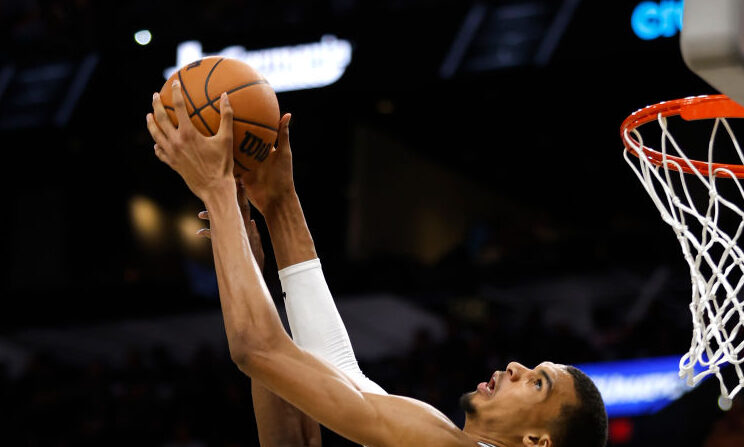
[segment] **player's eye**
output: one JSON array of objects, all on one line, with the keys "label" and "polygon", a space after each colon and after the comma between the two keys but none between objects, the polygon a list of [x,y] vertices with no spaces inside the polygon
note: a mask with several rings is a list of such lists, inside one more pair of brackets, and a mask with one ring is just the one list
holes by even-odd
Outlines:
[{"label": "player's eye", "polygon": [[535,386],[537,390],[541,390],[542,388],[542,379],[537,379],[535,382]]}]

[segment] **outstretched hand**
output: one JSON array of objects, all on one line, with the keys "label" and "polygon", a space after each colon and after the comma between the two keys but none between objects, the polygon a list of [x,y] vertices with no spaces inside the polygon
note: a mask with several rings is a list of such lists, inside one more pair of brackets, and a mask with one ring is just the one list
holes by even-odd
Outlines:
[{"label": "outstretched hand", "polygon": [[295,192],[293,177],[292,156],[289,139],[289,125],[292,115],[288,113],[283,115],[279,123],[278,142],[276,150],[272,152],[259,169],[249,172],[242,177],[245,193],[255,207],[265,216],[272,206]]},{"label": "outstretched hand", "polygon": [[178,123],[175,127],[167,115],[158,92],[153,95],[153,113],[148,113],[146,118],[148,130],[155,141],[154,151],[158,158],[180,174],[192,192],[203,200],[215,186],[221,182],[232,178],[233,166],[233,112],[226,94],[222,94],[220,101],[221,122],[217,134],[211,137],[204,136],[195,128],[188,115],[181,90],[180,82],[174,81],[172,88],[172,97]]},{"label": "outstretched hand", "polygon": [[[251,205],[245,193],[245,189],[241,179],[236,179],[238,201],[251,248],[260,270],[263,271],[265,257],[262,246],[261,239],[255,220],[251,219]],[[211,239],[211,232],[209,228],[203,228],[197,231],[197,235]],[[205,210],[198,213],[198,218],[209,221],[209,212]]]}]

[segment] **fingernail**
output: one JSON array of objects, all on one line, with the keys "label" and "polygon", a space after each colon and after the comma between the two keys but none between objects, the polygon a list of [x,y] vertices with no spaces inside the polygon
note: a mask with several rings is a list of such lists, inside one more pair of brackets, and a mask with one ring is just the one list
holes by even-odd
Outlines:
[{"label": "fingernail", "polygon": [[180,86],[180,82],[178,80],[174,80],[172,84],[173,87],[175,88],[179,88]]},{"label": "fingernail", "polygon": [[223,101],[225,105],[229,106],[230,104],[229,99],[227,93],[223,92],[221,96],[221,101]]},{"label": "fingernail", "polygon": [[159,95],[156,91],[154,94],[153,92],[153,100],[157,100]]}]

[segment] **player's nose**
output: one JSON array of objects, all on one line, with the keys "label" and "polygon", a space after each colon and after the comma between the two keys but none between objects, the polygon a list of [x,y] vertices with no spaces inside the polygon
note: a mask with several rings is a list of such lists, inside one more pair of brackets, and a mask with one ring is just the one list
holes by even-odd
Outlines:
[{"label": "player's nose", "polygon": [[524,374],[529,370],[523,365],[517,362],[510,362],[507,366],[506,370],[509,380],[513,381],[517,381]]}]

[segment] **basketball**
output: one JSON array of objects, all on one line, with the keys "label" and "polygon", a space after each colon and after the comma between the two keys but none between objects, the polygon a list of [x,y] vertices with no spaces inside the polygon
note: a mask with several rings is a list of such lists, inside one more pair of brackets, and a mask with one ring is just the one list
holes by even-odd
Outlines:
[{"label": "basketball", "polygon": [[219,128],[220,120],[220,97],[223,92],[227,92],[234,113],[233,124],[233,132],[234,176],[241,176],[248,172],[258,169],[274,148],[277,136],[280,115],[278,103],[274,90],[262,76],[249,65],[238,60],[224,57],[214,56],[202,58],[183,67],[170,76],[160,91],[161,100],[174,126],[178,122],[173,105],[171,86],[175,79],[180,81],[187,111],[195,127],[203,134],[209,136],[215,135]]}]

